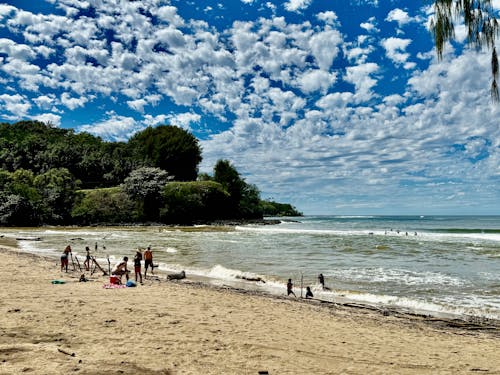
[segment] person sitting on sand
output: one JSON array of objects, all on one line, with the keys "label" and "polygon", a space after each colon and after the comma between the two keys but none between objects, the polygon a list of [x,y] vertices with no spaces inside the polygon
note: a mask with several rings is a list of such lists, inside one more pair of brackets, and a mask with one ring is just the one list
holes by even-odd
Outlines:
[{"label": "person sitting on sand", "polygon": [[295,293],[293,291],[293,284],[291,279],[288,279],[287,286],[287,295],[290,296],[288,295],[293,294],[295,298],[296,297]]},{"label": "person sitting on sand", "polygon": [[128,282],[129,278],[129,275],[128,277],[129,271],[127,268],[128,257],[124,257],[123,260],[115,265],[111,273],[112,275],[116,275],[122,277],[120,276],[125,275]]},{"label": "person sitting on sand", "polygon": [[145,270],[144,277],[146,280],[147,271],[149,266],[151,266],[151,274],[154,274],[153,257],[152,251],[150,246],[148,246],[146,251],[144,253],[144,258]]},{"label": "person sitting on sand", "polygon": [[70,245],[67,245],[63,252],[60,259],[61,259],[61,273],[63,269],[64,268],[66,272],[68,272],[69,254],[73,253]]},{"label": "person sitting on sand", "polygon": [[312,292],[309,286],[307,286],[306,289],[306,293],[305,297],[306,299],[311,298],[313,298],[314,297]]},{"label": "person sitting on sand", "polygon": [[136,253],[134,257],[134,265],[135,279],[136,283],[139,275],[139,277],[141,285],[143,281],[142,279],[141,268],[142,254],[140,250],[141,249],[137,249]]}]

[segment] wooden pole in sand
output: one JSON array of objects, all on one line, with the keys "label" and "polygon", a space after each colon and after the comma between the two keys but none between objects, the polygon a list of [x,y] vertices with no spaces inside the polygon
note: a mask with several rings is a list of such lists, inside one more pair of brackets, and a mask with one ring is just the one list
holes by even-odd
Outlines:
[{"label": "wooden pole in sand", "polygon": [[77,264],[79,268],[80,272],[82,272],[82,268],[81,267],[77,256],[75,254],[75,258],[77,262]]},{"label": "wooden pole in sand", "polygon": [[103,272],[104,276],[108,275],[107,274],[107,273],[98,263],[95,258],[96,257],[92,257],[93,262],[98,269],[102,272]]},{"label": "wooden pole in sand", "polygon": [[73,257],[72,253],[70,252],[71,259],[72,261],[73,271],[77,270],[76,269],[75,263]]},{"label": "wooden pole in sand", "polygon": [[301,272],[301,299],[303,296],[303,272]]}]

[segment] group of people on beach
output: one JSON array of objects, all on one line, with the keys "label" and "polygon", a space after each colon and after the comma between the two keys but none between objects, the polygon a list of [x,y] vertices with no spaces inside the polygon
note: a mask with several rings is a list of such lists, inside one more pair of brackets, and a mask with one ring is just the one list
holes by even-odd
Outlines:
[{"label": "group of people on beach", "polygon": [[[133,259],[134,265],[135,281],[138,282],[143,283],[143,279],[141,271],[141,263],[144,259],[144,279],[147,279],[147,274],[148,268],[151,268],[151,274],[154,274],[153,254],[150,246],[149,245],[143,254],[140,248],[137,249]],[[125,275],[127,282],[129,279],[129,274],[130,272],[127,267],[129,257],[125,256],[122,261],[118,262],[114,267],[111,272],[112,275],[119,276],[121,279],[121,276]]]},{"label": "group of people on beach", "polygon": [[[137,249],[133,260],[134,262],[135,281],[142,283],[143,279],[141,271],[141,263],[144,259],[144,278],[147,278],[148,269],[151,268],[151,274],[154,274],[153,253],[149,245],[143,254],[140,248]],[[117,262],[111,271],[111,275],[122,277],[124,274],[128,282],[129,278],[129,272],[127,263],[129,259],[126,255],[121,261]],[[63,251],[60,259],[61,261],[61,273],[64,269],[67,273],[68,271],[69,258],[72,257],[72,249],[70,245],[67,245]],[[87,245],[85,248],[86,253],[85,260],[83,264],[86,271],[90,270],[91,261],[95,261],[90,253],[90,249]],[[97,242],[96,247],[97,249]]]},{"label": "group of people on beach", "polygon": [[[290,296],[291,294],[295,297],[297,297],[294,292],[293,289],[293,284],[292,279],[288,279],[287,286],[287,296]],[[324,277],[322,273],[321,272],[318,276],[318,280],[323,290],[326,290],[330,288],[325,287],[325,282]],[[305,297],[306,299],[313,298],[314,296],[309,285],[306,288],[306,293]]]},{"label": "group of people on beach", "polygon": [[[137,249],[133,258],[134,266],[135,282],[143,283],[143,277],[141,271],[141,263],[144,259],[144,279],[146,279],[148,268],[151,268],[151,274],[154,274],[153,254],[150,246],[148,246],[143,254],[140,248]],[[126,255],[121,261],[117,262],[111,271],[111,275],[121,278],[124,274],[128,282],[129,280],[129,276],[128,261],[129,259]],[[61,256],[61,272],[64,268],[67,273],[68,268],[69,258],[72,253],[71,245],[67,245]],[[90,270],[90,264],[92,257],[90,254],[90,248],[86,246],[86,257],[84,265],[86,271]],[[292,296],[297,297],[293,290],[293,284],[292,279],[288,279],[287,286],[287,296],[294,295]],[[318,281],[323,290],[330,289],[325,286],[325,281],[324,276],[321,272],[318,276]],[[308,299],[314,297],[310,287],[307,285],[305,298]]]}]

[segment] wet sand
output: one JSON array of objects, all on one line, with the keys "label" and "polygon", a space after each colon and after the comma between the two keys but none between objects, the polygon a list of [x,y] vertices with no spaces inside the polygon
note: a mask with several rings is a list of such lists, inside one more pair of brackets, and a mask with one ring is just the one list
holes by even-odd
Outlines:
[{"label": "wet sand", "polygon": [[[102,286],[110,280],[101,273],[86,274],[90,282],[78,283],[80,272],[60,273],[59,260],[23,253],[3,241],[0,251],[3,265],[0,269],[0,374],[257,374],[267,372],[271,374],[467,374],[476,373],[500,374],[500,332],[497,326],[468,324],[351,306],[264,295],[255,292],[208,286],[188,279],[168,283],[164,275],[150,278],[136,288],[106,289]],[[64,280],[65,284],[52,284],[52,280]]]}]

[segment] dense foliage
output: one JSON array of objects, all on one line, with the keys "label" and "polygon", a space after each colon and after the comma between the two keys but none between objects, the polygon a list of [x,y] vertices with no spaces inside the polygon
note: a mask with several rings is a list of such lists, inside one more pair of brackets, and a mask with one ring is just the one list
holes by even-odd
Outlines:
[{"label": "dense foliage", "polygon": [[274,201],[265,200],[261,201],[260,205],[264,216],[302,216],[302,213],[300,212],[294,207],[291,204],[274,202]]},{"label": "dense foliage", "polygon": [[183,129],[171,126],[148,128],[132,137],[128,143],[103,141],[99,138],[86,133],[75,134],[73,130],[55,128],[37,121],[24,121],[13,124],[0,124],[0,225],[29,226],[47,224],[73,224],[88,225],[98,223],[110,224],[148,222],[183,224],[232,219],[249,219],[262,218],[263,214],[280,215],[295,211],[275,203],[261,201],[259,191],[255,185],[246,183],[232,164],[226,160],[220,160],[215,164],[213,176],[205,174],[198,177],[198,165],[201,161],[201,151],[196,138]]},{"label": "dense foliage", "polygon": [[189,181],[196,180],[197,174],[197,166],[202,160],[200,147],[197,140],[194,136],[182,129],[174,126],[159,126],[154,128],[149,127],[142,131],[137,133],[129,140],[128,144],[131,149],[135,160],[140,161],[142,165],[156,167],[164,170],[177,181]]}]

